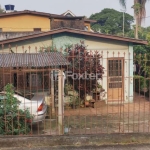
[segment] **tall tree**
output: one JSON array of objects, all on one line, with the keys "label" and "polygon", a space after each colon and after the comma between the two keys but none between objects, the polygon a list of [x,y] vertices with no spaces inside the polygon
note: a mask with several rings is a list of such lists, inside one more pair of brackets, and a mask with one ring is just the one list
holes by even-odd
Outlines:
[{"label": "tall tree", "polygon": [[[99,30],[102,34],[103,33],[109,34],[122,35],[123,31],[122,32],[123,26],[123,17],[122,12],[117,11],[113,9],[111,9],[105,8],[107,9],[103,9],[101,12],[97,13],[91,15],[90,18],[91,19],[97,20],[97,23],[93,23],[91,26],[93,30],[98,32]],[[134,19],[133,16],[130,15],[126,13],[125,12],[125,17],[124,30],[125,32],[129,32],[131,29],[131,22],[132,24]]]},{"label": "tall tree", "polygon": [[[141,28],[141,24],[144,19],[146,15],[146,10],[145,5],[147,1],[150,1],[148,0],[134,0],[134,4],[132,8],[134,9],[134,15],[136,20],[136,24],[135,37],[136,38],[138,39],[138,33],[139,25]],[[126,8],[126,0],[119,0],[121,5],[125,8]]]}]

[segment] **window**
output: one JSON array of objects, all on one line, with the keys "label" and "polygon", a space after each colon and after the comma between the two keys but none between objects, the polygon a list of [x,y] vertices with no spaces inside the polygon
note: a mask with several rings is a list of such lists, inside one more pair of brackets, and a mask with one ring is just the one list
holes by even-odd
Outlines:
[{"label": "window", "polygon": [[109,69],[109,76],[113,77],[114,76],[122,76],[122,61],[120,60],[109,60],[109,67],[108,65]]},{"label": "window", "polygon": [[35,33],[36,32],[40,32],[41,30],[41,28],[34,28]]}]

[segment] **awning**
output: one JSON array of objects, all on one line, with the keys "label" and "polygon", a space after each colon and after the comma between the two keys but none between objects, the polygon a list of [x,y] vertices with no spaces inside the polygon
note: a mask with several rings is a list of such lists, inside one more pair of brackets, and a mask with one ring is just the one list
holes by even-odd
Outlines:
[{"label": "awning", "polygon": [[43,67],[56,66],[69,65],[69,63],[66,59],[61,52],[46,52],[44,53],[14,53],[4,54],[0,54],[0,67]]}]

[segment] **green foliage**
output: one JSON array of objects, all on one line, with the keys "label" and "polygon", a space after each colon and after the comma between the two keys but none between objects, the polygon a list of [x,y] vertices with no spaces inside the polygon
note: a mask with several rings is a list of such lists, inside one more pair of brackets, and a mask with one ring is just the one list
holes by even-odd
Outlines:
[{"label": "green foliage", "polygon": [[57,50],[55,46],[43,46],[45,47],[40,47],[39,53],[40,52],[57,52]]},{"label": "green foliage", "polygon": [[139,15],[140,12],[142,8],[142,5],[141,4],[137,2],[137,4],[136,2],[133,6],[134,12],[136,16]]},{"label": "green foliage", "polygon": [[[146,40],[147,39],[147,35],[150,31],[150,27],[144,28],[143,27],[139,27],[138,34],[138,38],[141,39]],[[133,25],[133,29],[128,32],[125,33],[125,36],[130,38],[134,38],[135,36],[135,25]]]},{"label": "green foliage", "polygon": [[[91,19],[97,20],[97,23],[93,23],[91,26],[93,30],[98,32],[99,30],[102,33],[110,34],[114,34],[116,35],[122,33],[123,25],[123,13],[115,10],[113,9],[107,9],[109,8],[102,10],[101,12],[97,13],[91,15],[90,18]],[[130,14],[125,13],[125,27],[124,25],[125,32],[129,32],[131,29],[131,23],[133,23],[134,19],[133,20],[133,16],[129,15]]]},{"label": "green foliage", "polygon": [[134,77],[135,83],[134,88],[135,86],[135,91],[138,92],[145,92],[142,90],[147,89],[149,88],[149,79],[148,81],[145,77],[136,75]]},{"label": "green foliage", "polygon": [[20,102],[13,96],[14,94],[14,92],[12,84],[8,84],[5,86],[5,90],[6,92],[2,95],[1,93],[0,106],[0,134],[7,135],[12,135],[27,134],[30,132],[29,123],[28,125],[27,121],[32,119],[32,117],[29,111],[27,110],[22,110],[18,108]]},{"label": "green foliage", "polygon": [[136,55],[134,57],[134,62],[139,62],[137,63],[141,66],[139,67],[142,67],[144,72],[145,72],[146,75],[150,76],[150,32],[146,32],[147,31],[149,31],[150,29],[149,27],[145,29],[142,29],[144,33],[145,30],[145,35],[145,36],[148,42],[148,45],[140,45],[134,46],[134,52]]},{"label": "green foliage", "polygon": [[125,8],[126,8],[126,0],[119,0],[120,4]]},{"label": "green foliage", "polygon": [[[103,67],[100,62],[101,56],[98,51],[93,52],[93,54],[92,54],[86,50],[86,47],[81,43],[82,44],[77,44],[69,49],[68,50],[68,55],[67,57],[70,64],[66,69],[68,71],[74,73],[79,77],[77,79],[73,79],[77,77],[74,76],[74,78],[72,77],[68,77],[68,80],[71,85],[74,85],[74,90],[78,91],[80,95],[79,95],[81,99],[84,99],[86,94],[88,94],[93,90],[91,89],[96,88],[97,82],[98,79],[102,79],[103,71],[104,68]],[[97,79],[96,77],[93,79],[89,79],[85,77],[86,78],[81,78],[81,75],[85,75],[85,73],[90,74],[92,74],[97,75]]]},{"label": "green foliage", "polygon": [[80,100],[79,96],[70,96],[70,104],[72,107],[79,106],[80,102],[81,102],[81,98]]},{"label": "green foliage", "polygon": [[[141,28],[139,33],[141,32],[143,35],[142,39],[144,39],[148,40],[148,45],[140,45],[134,46],[134,54],[135,52],[134,58],[134,62],[138,63],[140,66],[140,75],[143,75],[141,76],[137,76],[133,77],[135,78],[135,91],[138,92],[142,93],[143,95],[144,91],[141,89],[146,88],[149,90],[149,81],[145,79],[147,78],[145,77],[150,77],[150,27],[146,27],[148,28]],[[144,94],[147,96],[149,96],[149,91],[148,91]]]},{"label": "green foliage", "polygon": [[69,91],[73,90],[73,86],[70,84],[65,84],[64,91],[66,95],[68,95],[68,91]]}]

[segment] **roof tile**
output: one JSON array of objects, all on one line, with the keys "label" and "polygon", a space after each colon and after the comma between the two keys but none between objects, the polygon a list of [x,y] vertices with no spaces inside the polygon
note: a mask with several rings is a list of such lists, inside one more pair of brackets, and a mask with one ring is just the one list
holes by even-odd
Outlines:
[{"label": "roof tile", "polygon": [[0,54],[0,67],[45,67],[54,66],[65,65],[69,65],[69,63],[65,58],[62,53],[58,52],[46,52],[44,53],[16,53],[4,54]]}]

